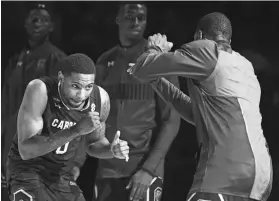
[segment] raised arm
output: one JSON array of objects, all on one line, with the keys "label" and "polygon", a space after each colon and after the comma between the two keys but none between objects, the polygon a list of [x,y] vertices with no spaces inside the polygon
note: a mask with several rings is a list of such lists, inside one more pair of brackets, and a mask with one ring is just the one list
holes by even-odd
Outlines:
[{"label": "raised arm", "polygon": [[159,46],[152,46],[145,52],[140,56],[135,65],[128,70],[128,71],[140,80],[144,82],[150,82],[155,80],[159,77],[167,76],[171,76],[175,75],[202,81],[209,77],[214,70],[217,63],[219,51],[217,45],[214,41],[206,40],[198,40],[184,45],[179,49],[174,52],[163,52]]},{"label": "raised arm", "polygon": [[75,130],[71,128],[60,131],[50,136],[48,133],[42,133],[43,127],[44,125],[42,116],[45,110],[48,100],[46,84],[42,81],[37,79],[30,82],[27,87],[24,95],[22,103],[19,110],[17,123],[18,143],[19,151],[21,156],[23,160],[27,160],[44,155],[54,150],[68,142],[72,140],[79,135]]}]

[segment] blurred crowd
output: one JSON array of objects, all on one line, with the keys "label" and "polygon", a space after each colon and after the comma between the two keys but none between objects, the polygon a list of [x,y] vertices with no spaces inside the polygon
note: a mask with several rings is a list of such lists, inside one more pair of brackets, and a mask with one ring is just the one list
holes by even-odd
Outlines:
[{"label": "blurred crowd", "polygon": [[[275,2],[218,2],[214,3],[208,2],[149,2],[148,23],[145,33],[146,37],[154,33],[163,33],[167,35],[169,40],[174,42],[174,48],[192,40],[196,24],[199,18],[207,13],[216,11],[225,13],[231,19],[233,28],[232,47],[252,62],[261,85],[262,92],[261,103],[262,123],[265,136],[268,142],[274,165],[274,179],[273,190],[270,200],[274,201],[279,200],[279,194],[274,190],[279,189],[279,166],[278,147],[276,137],[279,132],[279,61],[277,47],[279,43],[279,4]],[[41,62],[41,66],[53,66],[59,58],[69,54],[78,52],[86,54],[96,62],[97,58],[104,52],[119,43],[117,27],[115,21],[117,10],[117,2],[44,2],[55,25],[45,33],[45,37],[49,37],[49,43],[39,43],[40,47],[35,58],[43,55],[45,59],[36,61],[36,65]],[[25,21],[34,3],[26,2],[2,2],[1,32],[2,36],[1,45],[1,91],[2,114],[1,118],[2,146],[9,144],[10,139],[3,137],[3,134],[16,132],[2,125],[14,124],[21,97],[27,84],[30,80],[43,75],[56,74],[55,69],[50,68],[46,70],[45,68],[38,69],[32,68],[23,73],[18,70],[22,63],[30,61],[30,67],[33,60],[28,57],[28,46],[32,45],[27,37],[29,28],[25,26]],[[195,167],[192,161],[197,150],[194,127],[183,121],[181,124],[179,133],[172,146],[166,158],[165,191],[169,192],[165,200],[173,197],[172,193],[178,194],[177,198],[185,196],[192,181],[187,181],[188,175],[193,175]],[[93,187],[94,175],[85,166],[84,170],[79,179],[81,187],[84,191],[85,196],[90,197]],[[4,99],[8,98],[16,100],[13,108],[7,108]],[[186,81],[180,78],[180,88],[187,93]],[[2,169],[6,159],[7,150],[2,150]],[[82,181],[92,177],[92,184],[87,185]],[[182,185],[174,189],[172,182],[178,182]],[[12,91],[17,91],[17,97],[9,97]],[[94,159],[87,163],[97,163]],[[22,75],[20,81],[18,75]],[[15,75],[15,79],[10,77]]]}]

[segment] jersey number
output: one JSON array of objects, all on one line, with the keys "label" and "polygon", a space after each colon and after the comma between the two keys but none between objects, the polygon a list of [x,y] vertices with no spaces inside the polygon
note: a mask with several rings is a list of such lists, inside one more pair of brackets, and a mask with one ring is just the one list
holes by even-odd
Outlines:
[{"label": "jersey number", "polygon": [[57,147],[56,154],[62,154],[66,153],[69,145],[69,142],[66,143],[66,144],[58,148]]}]

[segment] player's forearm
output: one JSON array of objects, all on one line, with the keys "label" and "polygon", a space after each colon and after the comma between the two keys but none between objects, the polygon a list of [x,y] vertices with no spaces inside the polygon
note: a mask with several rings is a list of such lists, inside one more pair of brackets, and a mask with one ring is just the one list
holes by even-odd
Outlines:
[{"label": "player's forearm", "polygon": [[155,174],[157,168],[160,163],[165,157],[173,141],[177,135],[180,125],[180,120],[179,116],[178,116],[173,119],[169,121],[164,123],[159,134],[158,135],[156,140],[153,146],[152,147],[148,157],[144,163],[143,168],[154,174]]},{"label": "player's forearm", "polygon": [[173,84],[166,79],[164,78],[160,78],[160,79],[150,84],[152,87],[163,100],[179,113],[184,120],[194,125],[194,121],[192,108],[191,101],[190,97],[185,94],[178,88]]},{"label": "player's forearm", "polygon": [[174,75],[193,79],[197,80],[202,81],[209,77],[214,70],[216,66],[218,59],[219,52],[217,44],[213,41],[207,40],[199,40],[184,45],[179,49],[173,52],[164,52],[158,47],[151,47],[139,57],[136,64],[131,68],[128,71],[136,77],[143,82],[151,82],[155,80],[159,77]]},{"label": "player's forearm", "polygon": [[184,74],[188,74],[190,70],[194,73],[194,70],[188,66],[187,59],[181,53],[176,51],[174,52],[163,52],[157,47],[152,47],[142,54],[137,61],[137,62],[131,69],[130,73],[132,74],[140,80],[144,82],[150,82],[155,80],[159,77],[168,76],[183,76]]},{"label": "player's forearm", "polygon": [[111,150],[111,145],[107,139],[105,137],[94,143],[90,144],[87,150],[87,153],[91,156],[96,158],[105,159],[110,159],[114,157]]},{"label": "player's forearm", "polygon": [[41,156],[53,151],[54,150],[73,140],[75,138],[79,136],[79,133],[74,129],[76,128],[72,127],[71,128],[59,131],[55,133],[50,136],[45,136],[45,134],[44,133],[38,134],[30,138],[23,141],[24,142],[19,142],[19,151],[21,156],[23,160],[27,160]]}]

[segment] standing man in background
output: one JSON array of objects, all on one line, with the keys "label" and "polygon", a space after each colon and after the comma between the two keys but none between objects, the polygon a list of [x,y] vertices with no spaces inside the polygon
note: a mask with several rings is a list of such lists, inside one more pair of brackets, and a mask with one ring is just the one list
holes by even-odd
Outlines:
[{"label": "standing man in background", "polygon": [[8,67],[5,69],[2,93],[2,100],[1,113],[2,117],[1,121],[2,125],[1,131],[2,143],[1,155],[2,157],[1,165],[2,181],[4,178],[5,166],[9,149],[12,142],[13,137],[16,132],[16,124],[18,111],[27,85],[31,80],[48,75],[57,75],[58,71],[54,69],[55,63],[66,55],[49,41],[50,34],[53,32],[54,27],[49,10],[45,4],[35,4],[33,3],[31,8],[25,21],[25,27],[28,38],[28,44],[19,54],[14,56],[10,59]]},{"label": "standing man in background", "polygon": [[[111,112],[108,118],[106,136],[110,142],[113,140],[113,135],[116,130],[120,130],[123,140],[128,142],[130,149],[129,161],[127,162],[115,159],[99,160],[95,189],[95,197],[97,201],[107,201],[118,200],[125,201],[132,200],[137,201],[143,199],[160,200],[162,189],[164,170],[164,160],[167,152],[178,132],[180,124],[180,118],[177,113],[165,104],[153,91],[151,87],[146,84],[142,84],[127,73],[127,69],[135,64],[137,59],[143,52],[147,44],[143,36],[145,30],[147,19],[147,9],[146,5],[134,2],[121,4],[117,15],[116,22],[119,28],[119,36],[120,44],[101,55],[97,62],[97,72],[96,83],[104,88],[110,96],[111,100]],[[178,86],[178,78],[173,76],[170,80]]]}]

